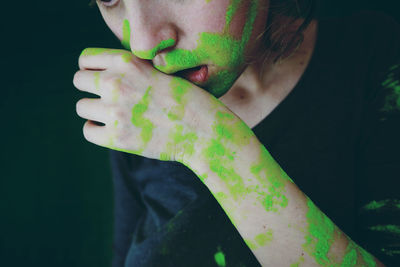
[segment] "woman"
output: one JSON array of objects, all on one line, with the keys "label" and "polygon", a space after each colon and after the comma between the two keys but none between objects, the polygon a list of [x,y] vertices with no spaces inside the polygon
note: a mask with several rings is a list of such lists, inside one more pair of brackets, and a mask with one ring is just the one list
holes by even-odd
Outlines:
[{"label": "woman", "polygon": [[318,21],[312,18],[313,1],[245,0],[202,0],[180,1],[98,0],[97,4],[107,25],[121,41],[126,50],[95,48],[84,49],[79,59],[80,70],[74,75],[74,84],[78,89],[100,95],[100,99],[82,99],[77,104],[77,114],[88,120],[83,127],[84,136],[89,142],[115,150],[111,155],[116,194],[114,266],[268,266],[380,266],[395,264],[399,243],[398,231],[399,198],[394,178],[399,172],[399,156],[395,152],[399,146],[397,125],[400,117],[399,93],[400,27],[386,16],[364,13],[340,20]]}]

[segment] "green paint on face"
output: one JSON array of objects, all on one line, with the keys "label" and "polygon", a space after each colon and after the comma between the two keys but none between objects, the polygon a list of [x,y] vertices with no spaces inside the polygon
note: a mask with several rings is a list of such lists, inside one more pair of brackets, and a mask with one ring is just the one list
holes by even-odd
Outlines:
[{"label": "green paint on face", "polygon": [[331,247],[334,238],[333,237],[335,230],[335,226],[329,218],[318,209],[312,201],[308,198],[307,203],[309,209],[306,215],[308,223],[308,232],[305,237],[306,241],[303,245],[304,250],[314,257],[317,262],[318,263],[323,266],[327,266],[331,264],[330,260],[327,255]]},{"label": "green paint on face", "polygon": [[167,39],[169,40],[164,40],[160,42],[157,46],[152,49],[144,51],[135,50],[134,49],[133,54],[140,58],[145,59],[151,60],[155,57],[158,52],[163,50],[166,48],[171,47],[176,44],[174,39]]},{"label": "green paint on face", "polygon": [[226,21],[225,25],[224,32],[226,32],[229,30],[232,19],[234,15],[238,9],[242,1],[240,0],[232,0],[230,5],[228,7],[226,14]]},{"label": "green paint on face", "polygon": [[171,108],[172,109],[168,112],[168,116],[170,120],[174,121],[178,120],[182,120],[184,116],[185,107],[187,103],[187,98],[186,100],[185,95],[188,91],[192,84],[185,80],[181,78],[177,77],[173,77],[169,85],[172,90],[172,94],[174,99],[177,103],[178,105]]},{"label": "green paint on face", "polygon": [[388,112],[396,110],[400,110],[400,64],[392,66],[389,70],[389,74],[388,74],[386,79],[382,84],[382,85],[385,89],[389,90],[389,94],[386,96],[384,105],[381,109],[380,111],[384,112]]},{"label": "green paint on face", "polygon": [[219,267],[225,267],[226,265],[225,257],[224,253],[219,249],[221,248],[218,248],[219,251],[218,252],[214,254],[214,257],[215,261]]},{"label": "green paint on face", "polygon": [[131,31],[130,24],[128,19],[124,19],[123,24],[123,28],[122,30],[123,34],[123,38],[121,42],[122,46],[126,49],[130,51],[131,50],[130,43],[131,35]]},{"label": "green paint on face", "polygon": [[400,226],[396,225],[375,225],[377,226],[372,226],[368,228],[373,231],[384,232],[400,236]]},{"label": "green paint on face", "polygon": [[345,254],[342,260],[340,267],[352,267],[356,266],[357,262],[357,256],[358,258],[357,251],[357,247],[352,240],[349,239],[349,242],[345,252]]},{"label": "green paint on face", "polygon": [[[166,65],[156,65],[155,67],[161,71],[168,73],[172,72],[178,68],[183,69],[192,68],[204,64],[216,65],[221,71],[213,76],[205,83],[204,88],[216,97],[222,96],[233,85],[239,74],[244,63],[244,56],[245,48],[250,38],[257,13],[258,0],[251,0],[250,6],[247,15],[247,19],[243,29],[243,33],[240,40],[235,40],[229,33],[229,24],[222,33],[212,33],[204,32],[199,34],[198,45],[194,50],[176,49],[169,52],[165,55]],[[236,0],[232,0],[228,8],[227,7],[226,23],[230,23],[237,10],[240,1]]]},{"label": "green paint on face", "polygon": [[95,88],[96,90],[100,90],[100,72],[95,72],[94,75],[94,80]]},{"label": "green paint on face", "polygon": [[257,235],[256,235],[254,239],[259,246],[263,246],[267,244],[268,243],[273,240],[273,234],[271,229],[265,233],[261,233]]},{"label": "green paint on face", "polygon": [[144,148],[145,148],[147,144],[152,138],[153,131],[154,127],[154,124],[148,119],[143,116],[143,114],[147,111],[150,99],[150,93],[152,88],[153,87],[149,86],[141,100],[137,104],[133,106],[132,110],[132,114],[131,121],[133,125],[139,128],[141,128],[141,136],[143,143],[143,147],[137,152],[142,152]]}]

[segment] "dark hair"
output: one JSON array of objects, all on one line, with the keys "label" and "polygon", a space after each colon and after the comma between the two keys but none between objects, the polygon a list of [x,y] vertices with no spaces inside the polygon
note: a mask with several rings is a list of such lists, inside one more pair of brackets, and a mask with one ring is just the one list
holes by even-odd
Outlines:
[{"label": "dark hair", "polygon": [[[266,50],[263,56],[266,60],[272,55],[274,55],[273,62],[289,57],[300,47],[304,39],[303,33],[315,16],[316,0],[271,0],[267,11],[268,13],[267,26],[261,37],[262,37],[266,46]],[[300,25],[293,32],[293,27],[298,19],[304,19]]]}]

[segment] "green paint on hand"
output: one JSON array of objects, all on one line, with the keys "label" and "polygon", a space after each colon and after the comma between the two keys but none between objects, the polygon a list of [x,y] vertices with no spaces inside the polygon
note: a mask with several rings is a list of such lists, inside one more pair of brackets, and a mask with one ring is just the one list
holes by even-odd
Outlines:
[{"label": "green paint on hand", "polygon": [[259,246],[263,246],[267,244],[271,241],[273,240],[273,234],[271,229],[270,229],[265,233],[261,233],[257,235],[256,235],[254,239]]},{"label": "green paint on hand", "polygon": [[226,266],[226,262],[224,253],[222,252],[220,248],[218,248],[218,252],[214,254],[214,257],[215,261],[219,267],[224,267]]},{"label": "green paint on hand", "polygon": [[95,88],[96,90],[100,90],[100,72],[95,72],[94,75],[94,80]]},{"label": "green paint on hand", "polygon": [[132,54],[130,52],[123,50],[117,49],[97,48],[87,48],[82,51],[80,56],[94,56],[103,54],[110,55],[115,54],[119,54],[124,61],[125,62],[130,62],[132,58]]},{"label": "green paint on hand", "polygon": [[143,115],[146,111],[148,108],[149,103],[150,99],[150,93],[152,88],[150,85],[146,90],[146,91],[141,100],[137,104],[133,106],[132,110],[132,114],[131,121],[133,125],[139,128],[141,128],[141,136],[143,143],[143,145],[139,152],[142,152],[144,148],[145,148],[147,144],[152,138],[153,131],[154,127],[154,124],[148,119],[143,116]]},{"label": "green paint on hand", "polygon": [[316,262],[323,266],[327,266],[331,264],[331,262],[327,255],[331,247],[332,243],[334,239],[333,237],[335,230],[335,226],[331,220],[316,207],[314,203],[308,198],[307,203],[309,209],[306,215],[308,223],[308,232],[305,237],[306,241],[303,245],[304,250],[306,251],[315,258]]},{"label": "green paint on hand", "polygon": [[123,24],[123,28],[122,30],[123,34],[123,38],[121,42],[122,46],[126,49],[130,51],[131,50],[130,43],[131,35],[131,31],[130,24],[128,19],[124,19]]},{"label": "green paint on hand", "polygon": [[194,145],[198,138],[196,132],[183,132],[184,130],[182,125],[176,125],[174,129],[169,132],[169,138],[170,142],[168,142],[166,146],[165,151],[160,154],[160,160],[174,160],[179,162],[184,163],[184,157],[193,155],[195,150]]},{"label": "green paint on hand", "polygon": [[138,50],[134,50],[133,53],[133,54],[142,59],[152,60],[156,55],[158,53],[166,48],[167,48],[171,47],[175,45],[175,40],[173,39],[169,39],[161,41],[156,47],[155,47],[151,49],[143,51]]}]

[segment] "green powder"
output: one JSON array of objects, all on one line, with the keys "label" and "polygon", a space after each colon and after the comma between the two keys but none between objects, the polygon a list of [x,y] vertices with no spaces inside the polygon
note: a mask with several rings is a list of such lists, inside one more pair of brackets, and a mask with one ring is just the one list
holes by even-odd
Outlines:
[{"label": "green powder", "polygon": [[265,233],[261,233],[257,235],[256,235],[254,239],[259,246],[263,246],[267,244],[268,243],[273,240],[273,234],[271,229]]},{"label": "green powder", "polygon": [[382,84],[382,85],[385,89],[389,90],[390,93],[386,96],[384,105],[382,109],[379,111],[388,112],[396,110],[400,110],[400,63],[399,65],[395,65],[390,68],[386,79]]},{"label": "green powder", "polygon": [[348,243],[349,242],[346,249],[345,254],[342,260],[340,267],[354,267],[357,263],[357,256],[358,258],[357,251],[357,247],[351,239],[348,239]]},{"label": "green powder", "polygon": [[368,228],[373,231],[384,232],[400,236],[400,226],[396,225],[375,225],[377,226],[372,226]]},{"label": "green powder", "polygon": [[143,115],[146,111],[148,108],[149,103],[150,99],[150,93],[152,88],[153,87],[149,86],[141,100],[137,104],[133,106],[132,110],[132,114],[131,121],[133,125],[139,128],[141,128],[141,136],[143,143],[143,145],[139,152],[142,152],[144,148],[145,148],[147,144],[152,138],[152,136],[154,125],[151,121],[143,116]]},{"label": "green powder", "polygon": [[218,248],[218,252],[214,254],[214,257],[215,261],[219,267],[224,267],[226,266],[226,262],[224,253],[222,252],[220,248]]},{"label": "green powder", "polygon": [[395,208],[399,209],[400,207],[400,201],[397,199],[384,199],[386,200],[376,201],[374,200],[367,204],[361,209],[371,211],[374,210],[379,210],[383,208]]},{"label": "green powder", "polygon": [[290,265],[290,267],[299,267],[300,265],[300,264],[304,262],[304,257],[301,256],[298,261]]},{"label": "green powder", "polygon": [[376,263],[373,256],[366,251],[362,248],[358,246],[358,250],[361,255],[361,256],[363,260],[366,265],[362,265],[364,266],[369,267],[376,267]]},{"label": "green powder", "polygon": [[95,56],[104,54],[109,55],[116,54],[120,54],[122,58],[125,62],[130,62],[130,61],[132,58],[132,56],[130,52],[123,50],[116,49],[100,48],[86,48],[81,52],[81,56]]},{"label": "green powder", "polygon": [[151,60],[155,57],[158,52],[163,50],[166,48],[171,47],[176,44],[174,39],[168,39],[162,41],[155,47],[149,50],[143,51],[135,50],[134,49],[133,54],[140,58],[145,59]]},{"label": "green powder", "polygon": [[185,94],[187,93],[189,89],[192,85],[191,83],[181,78],[177,77],[173,77],[169,85],[172,91],[172,94],[174,99],[177,103],[178,105],[171,108],[171,109],[168,113],[168,118],[173,121],[178,120],[182,120],[184,116],[185,106],[187,103],[187,99],[185,98]]},{"label": "green powder", "polygon": [[[225,30],[221,33],[212,33],[204,32],[199,34],[198,45],[194,50],[174,49],[165,55],[166,65],[156,65],[155,67],[161,71],[168,73],[173,72],[178,67],[182,69],[192,68],[206,62],[221,67],[222,70],[213,77],[208,80],[206,85],[204,85],[205,89],[217,97],[222,96],[232,85],[237,78],[241,67],[244,62],[244,55],[245,47],[248,42],[252,32],[253,26],[257,12],[258,0],[252,0],[247,15],[247,19],[243,31],[241,40],[236,40],[228,34],[229,29]],[[227,29],[231,20],[238,8],[239,0],[232,0],[227,10],[226,17]]]},{"label": "green powder", "polygon": [[128,19],[124,19],[123,24],[123,28],[122,30],[123,34],[123,38],[121,42],[122,46],[126,49],[130,51],[131,50],[130,43],[131,35],[131,31],[130,24]]},{"label": "green powder", "polygon": [[[171,142],[167,143],[165,151],[159,156],[164,160],[169,160],[173,159],[180,162],[183,162],[183,158],[179,158],[180,156],[184,155],[189,156],[193,155],[194,151],[194,144],[198,138],[196,132],[191,132],[183,133],[183,125],[176,125],[174,129],[169,133],[169,140],[173,140]],[[178,158],[171,158],[171,156],[177,156]]]},{"label": "green powder", "polygon": [[308,232],[305,237],[306,241],[303,245],[304,250],[314,257],[317,262],[318,263],[323,266],[327,266],[331,264],[331,262],[327,255],[331,247],[332,243],[334,239],[333,237],[335,230],[335,226],[329,218],[318,209],[312,201],[308,197],[307,204],[309,209],[306,215],[308,223]]},{"label": "green powder", "polygon": [[95,88],[96,90],[100,90],[100,72],[95,72],[94,75],[94,80]]},{"label": "green powder", "polygon": [[252,250],[256,250],[258,247],[254,242],[248,239],[244,239],[245,242],[248,247]]}]

